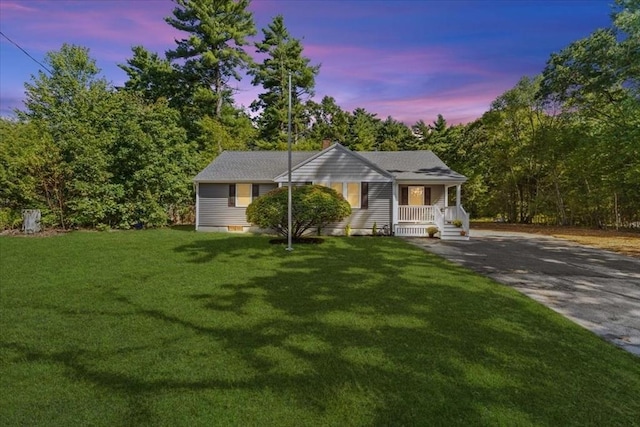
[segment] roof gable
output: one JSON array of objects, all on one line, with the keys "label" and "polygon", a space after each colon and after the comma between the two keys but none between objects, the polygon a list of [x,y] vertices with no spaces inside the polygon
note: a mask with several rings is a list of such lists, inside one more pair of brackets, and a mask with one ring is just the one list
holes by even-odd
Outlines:
[{"label": "roof gable", "polygon": [[[369,160],[339,144],[335,144],[296,165],[292,169],[292,180],[297,182],[306,181],[354,181],[385,182],[392,181],[393,177],[390,173]],[[286,182],[288,179],[288,171],[285,171],[275,178],[275,182]]]}]

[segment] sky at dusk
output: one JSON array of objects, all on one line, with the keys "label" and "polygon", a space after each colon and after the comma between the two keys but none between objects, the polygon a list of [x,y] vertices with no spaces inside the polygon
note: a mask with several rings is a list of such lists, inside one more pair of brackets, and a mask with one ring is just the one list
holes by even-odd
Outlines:
[{"label": "sky at dusk", "polygon": [[[280,13],[291,36],[302,41],[305,57],[321,67],[316,83],[314,100],[319,102],[324,95],[332,96],[341,108],[348,111],[361,107],[383,119],[389,116],[410,125],[421,119],[430,124],[440,112],[450,124],[465,123],[480,117],[495,98],[514,86],[522,76],[535,76],[542,71],[549,56],[597,29],[610,26],[611,1],[603,0],[502,0],[448,1],[426,0],[253,0],[250,7],[258,30],[255,41],[261,40],[262,31]],[[94,0],[74,1],[52,0],[0,0],[0,30],[42,63],[47,51],[57,50],[66,42],[88,47],[105,77],[117,87],[125,82],[126,74],[116,66],[131,57],[131,47],[137,45],[161,54],[175,46],[175,40],[186,36],[165,23],[163,18],[170,15],[174,7],[172,0]],[[0,36],[0,115],[10,116],[14,108],[21,108],[25,85],[40,67],[5,38]],[[262,89],[252,87],[249,77],[237,83],[236,104],[248,106]]]}]

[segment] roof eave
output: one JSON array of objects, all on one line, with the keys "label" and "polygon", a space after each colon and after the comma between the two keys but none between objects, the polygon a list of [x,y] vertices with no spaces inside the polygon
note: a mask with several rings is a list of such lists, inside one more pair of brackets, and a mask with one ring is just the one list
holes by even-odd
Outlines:
[{"label": "roof eave", "polygon": [[269,183],[275,184],[276,182],[271,179],[210,179],[212,178],[200,179],[194,178],[192,182],[199,183],[219,183],[223,184],[230,183],[244,183],[267,184],[271,184]]}]

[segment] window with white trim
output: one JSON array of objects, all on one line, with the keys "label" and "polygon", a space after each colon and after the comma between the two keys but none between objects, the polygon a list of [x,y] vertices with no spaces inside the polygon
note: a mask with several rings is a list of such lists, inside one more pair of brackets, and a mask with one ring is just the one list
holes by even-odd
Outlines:
[{"label": "window with white trim", "polygon": [[361,182],[329,182],[331,183],[320,182],[319,185],[323,185],[331,188],[344,197],[350,204],[352,208],[361,208]]},{"label": "window with white trim", "polygon": [[345,198],[350,204],[352,208],[360,208],[361,202],[361,186],[360,182],[345,182],[345,188],[346,192]]},{"label": "window with white trim", "polygon": [[315,182],[315,184],[320,185],[334,189],[339,194],[343,196],[350,204],[352,208],[368,209],[368,191],[369,187],[368,182]]}]

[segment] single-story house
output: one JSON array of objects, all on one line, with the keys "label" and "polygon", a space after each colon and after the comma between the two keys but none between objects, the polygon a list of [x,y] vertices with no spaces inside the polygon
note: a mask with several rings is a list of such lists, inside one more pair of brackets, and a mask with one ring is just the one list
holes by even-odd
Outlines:
[{"label": "single-story house", "polygon": [[[318,152],[292,151],[292,185],[323,184],[333,188],[351,204],[352,213],[348,218],[325,229],[329,234],[343,234],[346,226],[350,225],[352,234],[370,234],[375,223],[380,231],[385,225],[397,236],[426,236],[428,227],[437,227],[441,239],[469,239],[469,218],[461,204],[461,186],[467,178],[452,170],[431,151],[404,151],[354,152],[339,144],[333,144]],[[288,151],[224,151],[194,178],[196,194],[196,231],[244,232],[257,229],[246,221],[246,208],[253,200],[280,186],[288,186]],[[456,188],[455,204],[450,206],[449,189]]]}]

